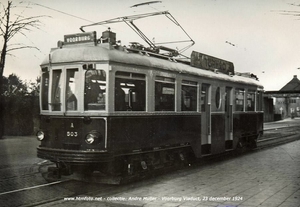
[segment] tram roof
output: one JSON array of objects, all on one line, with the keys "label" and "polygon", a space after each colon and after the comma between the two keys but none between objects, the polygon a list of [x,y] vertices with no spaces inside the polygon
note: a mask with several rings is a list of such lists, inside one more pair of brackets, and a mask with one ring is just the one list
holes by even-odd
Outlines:
[{"label": "tram roof", "polygon": [[50,57],[45,58],[41,65],[41,66],[48,65],[51,58],[51,64],[63,64],[83,62],[112,62],[124,64],[129,65],[135,65],[142,66],[148,68],[152,68],[192,75],[215,79],[246,84],[253,85],[260,87],[263,87],[260,82],[252,78],[239,75],[230,75],[221,73],[217,73],[213,71],[198,68],[179,62],[171,61],[167,59],[158,58],[153,56],[149,56],[138,53],[129,52],[121,49],[115,49],[107,43],[95,46],[93,45],[84,45],[59,48],[52,49],[50,53]]}]

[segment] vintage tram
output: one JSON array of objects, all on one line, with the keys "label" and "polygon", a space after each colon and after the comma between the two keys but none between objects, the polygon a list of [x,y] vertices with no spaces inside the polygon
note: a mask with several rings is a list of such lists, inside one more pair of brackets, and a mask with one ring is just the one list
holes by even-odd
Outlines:
[{"label": "vintage tram", "polygon": [[[41,64],[40,106],[41,110],[40,131],[36,134],[41,143],[37,149],[37,157],[52,161],[57,164],[57,173],[68,174],[78,171],[92,172],[96,171],[104,174],[117,175],[132,174],[151,169],[156,169],[186,161],[191,156],[198,158],[223,153],[227,151],[255,147],[257,138],[263,133],[262,86],[254,75],[235,72],[233,63],[194,51],[189,61],[177,59],[169,55],[163,55],[153,50],[148,50],[135,42],[129,47],[120,46],[116,40],[116,34],[109,30],[102,33],[102,37],[98,39],[95,32],[86,32],[64,36],[64,42],[58,42],[57,48],[52,49],[49,55]],[[162,47],[171,53],[176,52]]]}]

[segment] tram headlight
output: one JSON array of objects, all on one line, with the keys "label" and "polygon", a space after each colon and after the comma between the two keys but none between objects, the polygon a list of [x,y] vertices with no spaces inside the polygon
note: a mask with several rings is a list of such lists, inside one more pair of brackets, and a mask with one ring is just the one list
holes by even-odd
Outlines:
[{"label": "tram headlight", "polygon": [[38,131],[36,135],[38,140],[41,141],[45,138],[45,135],[43,131]]},{"label": "tram headlight", "polygon": [[88,144],[95,144],[100,141],[101,135],[99,132],[95,131],[92,131],[88,133],[85,138],[85,142]]}]

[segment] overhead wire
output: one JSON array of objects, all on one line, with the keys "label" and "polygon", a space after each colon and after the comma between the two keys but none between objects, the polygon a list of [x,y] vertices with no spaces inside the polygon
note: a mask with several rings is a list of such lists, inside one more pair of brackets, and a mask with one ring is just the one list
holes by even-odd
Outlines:
[{"label": "overhead wire", "polygon": [[53,8],[40,4],[28,1],[31,3],[31,4],[40,6],[41,7],[47,8],[47,9],[58,12],[58,13],[62,13],[62,14],[66,15],[79,19],[92,23],[96,23],[94,22],[89,20],[78,16],[67,13]]}]

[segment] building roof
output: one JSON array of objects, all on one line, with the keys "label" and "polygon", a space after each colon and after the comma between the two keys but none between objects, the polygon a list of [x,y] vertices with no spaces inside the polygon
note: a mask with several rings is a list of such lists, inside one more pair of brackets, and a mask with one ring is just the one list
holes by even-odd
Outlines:
[{"label": "building roof", "polygon": [[294,75],[293,79],[289,82],[283,87],[279,90],[282,91],[300,91],[300,81],[297,77],[297,75]]}]

